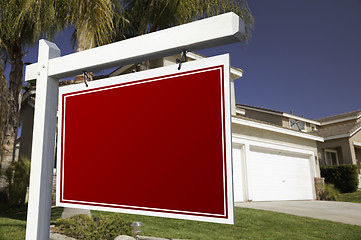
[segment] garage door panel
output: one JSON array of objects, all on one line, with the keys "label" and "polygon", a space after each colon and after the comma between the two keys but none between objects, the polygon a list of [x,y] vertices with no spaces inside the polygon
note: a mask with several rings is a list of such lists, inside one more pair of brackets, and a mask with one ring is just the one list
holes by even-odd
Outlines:
[{"label": "garage door panel", "polygon": [[289,200],[313,199],[313,192],[311,177],[309,158],[305,156],[298,156],[294,154],[285,153],[274,151],[268,151],[264,149],[262,151],[256,150],[250,151],[250,170],[252,195],[253,201]]}]

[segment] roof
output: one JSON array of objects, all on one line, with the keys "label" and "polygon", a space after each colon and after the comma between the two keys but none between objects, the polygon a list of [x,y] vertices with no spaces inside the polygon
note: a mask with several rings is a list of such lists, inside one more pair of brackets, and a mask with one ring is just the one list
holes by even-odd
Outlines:
[{"label": "roof", "polygon": [[263,111],[269,112],[277,114],[281,114],[282,116],[283,112],[270,109],[263,108],[249,105],[242,104],[238,104],[237,102],[236,107],[245,108],[250,108]]},{"label": "roof", "polygon": [[351,137],[361,129],[361,121],[360,123],[350,122],[346,122],[344,123],[336,124],[326,127],[322,127],[316,131],[314,133],[325,138],[325,140],[329,140],[347,137]]},{"label": "roof", "polygon": [[332,116],[326,117],[327,118],[323,118],[316,120],[318,121],[322,124],[320,125],[325,125],[339,122],[351,120],[357,119],[361,117],[361,110],[357,110],[355,111],[349,112]]},{"label": "roof", "polygon": [[286,113],[279,111],[269,109],[258,107],[241,104],[236,104],[236,107],[245,109],[249,109],[257,111],[275,115],[288,118],[293,119],[300,121],[308,122],[308,123],[316,125],[320,125],[321,124],[317,121],[316,121],[302,117],[291,114]]},{"label": "roof", "polygon": [[266,130],[283,134],[299,137],[303,138],[322,142],[324,141],[323,137],[320,136],[313,133],[307,133],[295,130],[281,126],[262,121],[249,118],[242,116],[232,116],[232,123],[239,124],[251,127],[260,128],[258,129]]}]

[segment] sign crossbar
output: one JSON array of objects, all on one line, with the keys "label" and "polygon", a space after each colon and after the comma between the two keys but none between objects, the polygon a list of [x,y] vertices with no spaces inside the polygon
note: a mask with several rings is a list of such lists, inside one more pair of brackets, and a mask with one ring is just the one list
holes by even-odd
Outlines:
[{"label": "sign crossbar", "polygon": [[25,73],[25,81],[37,80],[37,84],[33,139],[31,172],[30,176],[29,199],[26,236],[26,240],[49,239],[49,233],[51,206],[51,193],[52,185],[55,142],[56,122],[58,98],[58,81],[62,78],[72,77],[85,71],[96,71],[124,65],[132,64],[137,62],[159,58],[176,54],[184,50],[191,51],[233,43],[241,41],[245,28],[244,23],[240,17],[233,13],[228,13],[205,19],[122,41],[60,57],[60,51],[55,44],[44,40],[39,40],[39,49],[38,62],[27,66]]}]

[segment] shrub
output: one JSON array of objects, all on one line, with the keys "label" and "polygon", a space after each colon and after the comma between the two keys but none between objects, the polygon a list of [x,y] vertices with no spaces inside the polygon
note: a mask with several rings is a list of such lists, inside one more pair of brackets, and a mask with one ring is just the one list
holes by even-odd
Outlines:
[{"label": "shrub", "polygon": [[89,240],[96,239],[111,240],[115,239],[118,235],[132,235],[132,229],[130,226],[131,222],[125,222],[119,214],[101,215],[95,222],[87,215],[76,215],[68,219],[60,219],[56,220],[56,224],[66,235],[80,240],[81,239]]},{"label": "shrub", "polygon": [[319,193],[319,200],[334,201],[335,201],[339,200],[340,194],[338,189],[333,186],[335,185],[326,183],[327,184],[324,184],[320,192]]},{"label": "shrub", "polygon": [[8,167],[1,172],[1,177],[8,183],[6,188],[9,202],[11,205],[20,205],[25,203],[25,198],[28,185],[29,187],[31,161],[26,158],[20,158],[18,162],[14,162]]},{"label": "shrub", "polygon": [[325,182],[328,183],[334,184],[335,187],[341,191],[339,192],[345,193],[349,193],[354,192],[357,190],[359,182],[358,175],[358,169],[357,165],[339,165],[337,166],[329,166],[321,167],[321,176],[325,178]]}]

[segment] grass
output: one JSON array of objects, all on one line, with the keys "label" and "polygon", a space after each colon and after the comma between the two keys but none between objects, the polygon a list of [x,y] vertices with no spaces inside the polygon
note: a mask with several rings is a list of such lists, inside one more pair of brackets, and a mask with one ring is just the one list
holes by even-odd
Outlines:
[{"label": "grass", "polygon": [[[319,220],[308,218],[273,212],[259,210],[240,208],[235,208],[235,225],[230,225],[200,222],[152,217],[134,215],[122,214],[124,220],[132,222],[140,220],[143,224],[141,235],[168,238],[195,239],[200,239],[204,240],[211,239],[223,240],[240,239],[330,239],[360,239],[361,233],[361,227],[328,221]],[[116,214],[96,211],[92,211],[92,216],[95,217],[101,214]]]},{"label": "grass", "polygon": [[[24,240],[26,231],[26,224],[27,206],[25,205],[14,207],[10,207],[4,204],[0,204],[0,240]],[[51,220],[52,224],[56,219],[60,217],[63,210],[62,208],[52,208],[51,216]]]},{"label": "grass", "polygon": [[349,202],[360,203],[361,203],[361,189],[358,189],[356,192],[352,193],[346,193],[340,194],[340,197],[339,201]]},{"label": "grass", "polygon": [[[121,214],[124,220],[132,222],[140,220],[143,224],[141,235],[158,237],[171,238],[212,240],[253,239],[314,239],[346,239],[350,240],[355,239],[360,239],[361,233],[361,227],[328,221],[314,219],[267,211],[241,208],[235,207],[235,225],[218,224],[192,221],[133,215],[125,214]],[[0,240],[16,240],[25,238],[26,218],[26,206],[15,209],[0,205]],[[62,208],[52,208],[52,222],[61,215]],[[118,214],[106,212],[96,211],[92,211],[92,217],[98,217],[99,215]]]},{"label": "grass", "polygon": [[21,206],[9,208],[8,205],[1,204],[0,207],[0,239],[3,240],[11,239],[13,240],[24,239],[25,235],[26,227],[26,206]]}]

